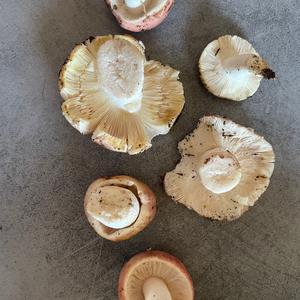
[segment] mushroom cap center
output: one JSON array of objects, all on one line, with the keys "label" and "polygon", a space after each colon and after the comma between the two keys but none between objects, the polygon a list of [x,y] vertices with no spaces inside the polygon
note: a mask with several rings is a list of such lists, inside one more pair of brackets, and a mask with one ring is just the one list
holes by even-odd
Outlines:
[{"label": "mushroom cap center", "polygon": [[202,184],[210,191],[217,194],[225,193],[231,190],[239,184],[242,174],[240,165],[238,161],[234,155],[228,151],[220,148],[215,148],[204,153],[200,160],[200,166],[198,171]]},{"label": "mushroom cap center", "polygon": [[155,277],[150,277],[145,281],[143,285],[143,289],[144,299],[147,300],[172,300],[172,297],[170,292],[166,284],[162,279]]},{"label": "mushroom cap center", "polygon": [[147,1],[145,0],[125,0],[125,3],[127,7],[132,8],[136,8],[142,5]]},{"label": "mushroom cap center", "polygon": [[87,204],[87,212],[97,220],[109,228],[118,229],[124,228],[129,226],[135,222],[140,212],[140,205],[138,200],[136,196],[128,189],[116,186],[106,186],[102,187],[92,194],[88,203]]},{"label": "mushroom cap center", "polygon": [[124,39],[113,39],[104,43],[99,49],[97,55],[97,74],[100,87],[112,103],[118,107],[130,112],[137,112],[141,107],[142,93],[144,81],[144,66],[145,58],[142,52],[135,45]]}]

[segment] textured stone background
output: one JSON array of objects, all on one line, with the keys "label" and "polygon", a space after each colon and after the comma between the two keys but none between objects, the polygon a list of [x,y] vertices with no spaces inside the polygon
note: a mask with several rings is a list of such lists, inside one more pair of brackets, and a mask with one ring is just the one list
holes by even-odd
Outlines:
[{"label": "textured stone background", "polygon": [[[178,0],[169,17],[163,25],[153,31],[134,35],[145,43],[148,55],[181,70],[186,96],[186,105],[182,115],[169,135],[156,138],[152,149],[135,157],[109,152],[92,143],[88,137],[82,136],[65,121],[60,112],[60,98],[57,88],[57,75],[61,65],[74,45],[90,36],[124,32],[118,26],[102,0],[0,0],[0,102],[1,147],[0,272],[0,300],[96,299],[111,300],[117,298],[116,290],[118,275],[123,263],[134,254],[149,247],[168,251],[182,259],[192,274],[196,291],[196,299],[300,299],[300,203],[299,199],[300,139],[299,71],[300,5],[299,0],[248,0]],[[219,223],[204,219],[180,205],[173,203],[163,192],[160,176],[174,167],[179,158],[177,143],[194,128],[199,118],[208,113],[222,114],[246,126],[254,128],[274,145],[277,161],[270,187],[255,207],[234,223]],[[84,192],[89,184],[99,176],[125,174],[136,176],[150,185],[158,196],[159,211],[156,219],[146,230],[130,241],[116,244],[98,238],[84,218],[82,205]],[[208,42],[225,33],[238,34],[252,42],[259,53],[268,59],[278,76],[277,81],[263,82],[260,89],[252,99],[239,103],[216,99],[205,90],[198,80],[197,61],[202,50]]]}]

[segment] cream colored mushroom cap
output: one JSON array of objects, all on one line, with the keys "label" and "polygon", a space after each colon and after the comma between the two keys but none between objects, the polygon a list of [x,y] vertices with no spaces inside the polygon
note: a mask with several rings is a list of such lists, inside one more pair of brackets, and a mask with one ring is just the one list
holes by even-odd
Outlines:
[{"label": "cream colored mushroom cap", "polygon": [[[184,98],[183,87],[179,80],[179,72],[156,61],[146,61],[143,44],[130,36],[122,35],[110,36],[92,38],[75,47],[61,71],[59,85],[61,95],[64,100],[62,107],[63,114],[72,126],[83,134],[92,134],[92,140],[112,151],[125,152],[132,154],[137,154],[151,147],[151,141],[156,135],[167,134],[184,106]],[[109,82],[109,76],[105,74],[105,67],[117,78]],[[105,56],[105,49],[109,50],[108,57]],[[119,66],[119,56],[123,61]],[[123,92],[127,87],[132,87],[127,91]],[[126,71],[122,70],[123,65]]]},{"label": "cream colored mushroom cap", "polygon": [[215,96],[232,100],[239,101],[244,100],[252,95],[258,90],[261,81],[264,77],[270,79],[275,77],[275,73],[271,70],[269,68],[267,64],[259,55],[253,47],[248,41],[237,36],[225,35],[209,43],[201,55],[199,62],[200,77],[205,87]]},{"label": "cream colored mushroom cap", "polygon": [[[252,129],[241,126],[228,119],[217,116],[207,116],[200,119],[197,128],[180,143],[178,147],[183,158],[173,171],[166,174],[164,184],[167,194],[171,196],[174,201],[181,203],[205,217],[220,220],[231,220],[239,218],[243,213],[249,209],[267,189],[274,168],[275,156],[271,145],[262,137],[255,133]],[[212,165],[204,172],[206,176],[203,181],[203,165]],[[225,163],[220,163],[223,159],[229,166],[224,168]]]}]

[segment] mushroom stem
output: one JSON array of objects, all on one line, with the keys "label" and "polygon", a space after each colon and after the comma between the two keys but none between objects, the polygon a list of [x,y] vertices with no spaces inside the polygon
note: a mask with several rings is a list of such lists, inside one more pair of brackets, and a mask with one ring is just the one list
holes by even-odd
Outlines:
[{"label": "mushroom stem", "polygon": [[143,85],[144,83],[144,70],[145,56],[138,47],[127,40],[115,38],[104,43],[99,49],[97,53],[97,71],[100,88],[107,96],[112,104],[130,113],[133,113],[139,111],[141,107]]},{"label": "mushroom stem", "polygon": [[269,79],[275,78],[275,74],[268,66],[267,62],[257,55],[249,54],[242,54],[240,55],[228,58],[223,62],[223,66],[227,73],[236,74],[238,77],[238,74],[242,74],[244,72],[249,72],[249,71],[257,75],[263,76],[264,78]]},{"label": "mushroom stem", "polygon": [[125,0],[125,3],[127,7],[132,8],[136,8],[144,4],[146,0]]},{"label": "mushroom stem", "polygon": [[227,192],[233,189],[240,182],[241,176],[241,169],[238,161],[234,155],[228,151],[219,148],[215,148],[204,153],[201,159],[199,170],[199,175],[201,179],[202,184],[210,191],[214,193],[219,194]]},{"label": "mushroom stem", "polygon": [[92,195],[90,200],[87,205],[87,212],[95,219],[104,225],[110,228],[116,229],[120,229],[125,228],[129,226],[135,222],[140,212],[140,205],[138,200],[134,194],[128,189],[116,186],[105,186],[98,190]]},{"label": "mushroom stem", "polygon": [[160,300],[158,299],[165,300],[172,300],[172,297],[170,292],[167,286],[164,281],[156,277],[150,277],[145,281],[143,285],[143,289],[144,299],[147,300]]}]

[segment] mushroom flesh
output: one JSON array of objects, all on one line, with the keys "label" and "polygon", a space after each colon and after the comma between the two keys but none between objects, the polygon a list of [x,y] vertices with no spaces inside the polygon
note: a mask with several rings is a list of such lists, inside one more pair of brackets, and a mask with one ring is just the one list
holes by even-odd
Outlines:
[{"label": "mushroom flesh", "polygon": [[113,14],[115,16],[121,27],[130,31],[134,32],[138,32],[144,30],[149,30],[157,26],[164,21],[164,20],[168,15],[174,3],[174,0],[107,0],[107,3]]},{"label": "mushroom flesh", "polygon": [[110,150],[132,154],[137,154],[151,147],[151,141],[156,135],[167,134],[182,110],[184,103],[183,85],[178,81],[179,72],[168,66],[164,66],[157,61],[146,61],[143,44],[131,37],[123,35],[111,36],[92,37],[84,43],[75,47],[61,71],[59,84],[61,96],[64,100],[62,107],[63,114],[72,126],[83,134],[92,134],[92,140]]},{"label": "mushroom flesh", "polygon": [[239,101],[244,100],[254,94],[258,89],[263,78],[270,79],[275,78],[275,74],[269,67],[266,61],[262,59],[249,42],[237,36],[225,35],[212,42],[206,47],[201,56],[199,62],[200,75],[203,83],[211,93],[218,97]]},{"label": "mushroom flesh", "polygon": [[239,125],[225,118],[214,116],[207,116],[200,119],[197,128],[180,143],[178,147],[182,157],[180,162],[173,171],[166,174],[164,182],[165,190],[175,201],[183,204],[203,216],[218,220],[230,220],[237,219],[255,203],[268,187],[274,167],[275,157],[272,147],[264,138],[258,135],[251,129]]},{"label": "mushroom flesh", "polygon": [[120,274],[119,281],[119,299],[124,300],[194,300],[194,291],[192,279],[182,262],[175,257],[165,252],[159,251],[146,251],[135,256],[128,261],[124,266]]},{"label": "mushroom flesh", "polygon": [[143,183],[131,177],[125,176],[117,176],[109,178],[101,178],[92,183],[88,189],[84,201],[84,206],[86,215],[91,225],[100,236],[113,241],[119,241],[128,239],[144,229],[152,220],[156,213],[156,197],[149,187]]}]

